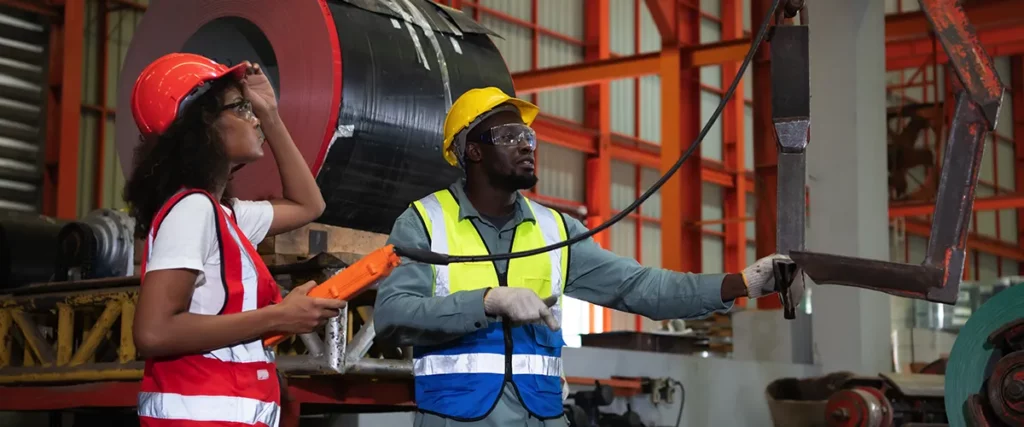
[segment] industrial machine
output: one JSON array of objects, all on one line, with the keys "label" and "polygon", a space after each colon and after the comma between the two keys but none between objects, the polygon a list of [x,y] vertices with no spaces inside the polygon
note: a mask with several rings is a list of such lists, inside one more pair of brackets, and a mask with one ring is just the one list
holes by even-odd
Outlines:
[{"label": "industrial machine", "polygon": [[852,377],[843,382],[839,389],[830,396],[826,404],[825,417],[827,424],[831,427],[869,426],[874,427],[934,427],[948,425],[943,400],[943,376],[926,374],[883,374],[875,377]]}]

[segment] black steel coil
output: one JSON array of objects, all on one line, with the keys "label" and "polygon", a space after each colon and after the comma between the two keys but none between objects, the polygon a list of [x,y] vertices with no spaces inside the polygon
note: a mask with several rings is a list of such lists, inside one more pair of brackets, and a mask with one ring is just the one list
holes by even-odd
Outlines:
[{"label": "black steel coil", "polygon": [[0,289],[12,289],[35,283],[42,283],[51,280],[54,273],[54,260],[57,254],[57,237],[64,223],[53,218],[17,212],[0,212]]},{"label": "black steel coil", "polygon": [[[134,37],[123,68],[119,89],[117,142],[124,171],[130,171],[131,152],[139,136],[127,106],[132,84],[143,67],[158,56],[173,51],[189,51],[232,64],[244,60],[261,63],[278,90],[281,115],[316,177],[328,206],[318,222],[374,232],[389,232],[396,217],[414,200],[451,184],[460,173],[442,159],[443,123],[449,104],[470,88],[494,86],[515,95],[509,70],[486,30],[461,12],[424,0],[355,0],[335,1],[223,0],[215,3],[201,0],[153,1]],[[261,198],[280,195],[280,184],[273,159],[269,156],[238,171],[232,182],[234,194],[244,198]]]}]

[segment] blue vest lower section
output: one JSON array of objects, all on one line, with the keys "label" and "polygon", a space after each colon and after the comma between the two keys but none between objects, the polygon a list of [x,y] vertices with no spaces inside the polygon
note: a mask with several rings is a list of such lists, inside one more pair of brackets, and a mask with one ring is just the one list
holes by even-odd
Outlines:
[{"label": "blue vest lower section", "polygon": [[472,333],[444,345],[414,348],[415,398],[419,409],[459,420],[476,420],[487,415],[501,396],[507,372],[515,385],[523,405],[530,413],[539,418],[552,418],[563,415],[560,374],[561,370],[561,352],[564,342],[560,332],[553,332],[545,326],[527,325],[511,328],[512,354],[506,354],[502,323],[492,323],[489,328]]}]

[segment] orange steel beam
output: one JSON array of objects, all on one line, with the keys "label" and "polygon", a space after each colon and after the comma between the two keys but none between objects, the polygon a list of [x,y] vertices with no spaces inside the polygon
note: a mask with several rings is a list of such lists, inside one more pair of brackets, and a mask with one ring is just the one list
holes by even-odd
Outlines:
[{"label": "orange steel beam", "polygon": [[[755,253],[758,258],[770,255],[776,251],[777,157],[776,137],[772,120],[770,58],[770,44],[766,43],[759,48],[755,57],[752,75],[753,91],[756,95],[753,100],[753,123],[755,178],[757,201],[755,211]],[[771,4],[771,0],[751,0],[751,27],[756,28],[759,19],[767,13]],[[757,309],[781,309],[782,305],[778,298],[758,298]]]},{"label": "orange steel beam", "polygon": [[[1024,24],[1024,16],[1018,12],[1021,6],[1020,0],[990,0],[983,2],[975,2],[964,7],[968,19],[977,31],[995,27]],[[930,39],[932,34],[932,29],[922,11],[904,13],[885,16],[886,28],[886,41],[894,41],[923,38]]]},{"label": "orange steel beam", "polygon": [[[591,61],[564,66],[514,73],[513,78],[517,94],[529,94],[547,90],[570,87],[575,87],[626,78],[640,77],[659,73],[660,67],[659,53],[643,54]],[[744,38],[708,44],[680,47],[680,63],[682,68],[698,68],[704,66],[720,64],[731,61],[742,60],[749,46],[749,39]]]},{"label": "orange steel beam", "polygon": [[[1024,194],[1020,193],[1015,193],[1011,194],[1006,194],[976,198],[973,207],[973,212],[1011,209],[1020,209],[1024,208]],[[899,203],[890,203],[889,210],[889,218],[920,216],[925,215],[931,215],[934,210],[934,206],[933,202],[903,202]]]},{"label": "orange steel beam", "polygon": [[[606,81],[658,74],[660,69],[658,54],[650,53],[536,70],[512,74],[517,93],[527,94],[552,89],[581,86]],[[681,56],[680,65],[685,68],[706,66],[741,61],[749,48],[750,38],[739,38],[716,43],[684,45],[679,48]],[[1010,3],[1019,6],[1019,2],[1000,1],[989,7],[970,6],[966,7],[972,23],[978,30],[979,37],[992,54],[1005,55],[1009,53],[1000,52],[997,46],[990,46],[987,39],[1002,40],[1004,32],[1018,30],[1024,23],[1024,17],[1010,23],[1017,24],[1010,28],[995,28],[1008,23],[1002,16],[1022,16],[1011,9]],[[907,67],[894,68],[889,62],[900,60],[900,56],[890,56],[889,51],[893,49],[892,55],[903,55],[904,51],[916,49],[920,41],[907,38],[918,33],[918,28],[927,28],[930,32],[930,25],[922,13],[901,14],[892,24],[887,17],[886,27],[887,41],[887,70],[898,69]],[[686,7],[679,5],[675,11],[661,12],[651,7],[652,16],[659,15],[673,16],[693,11],[678,11]],[[661,0],[646,0],[648,4],[663,5],[668,3]],[[898,39],[889,40],[890,24]],[[1003,13],[990,12],[992,7],[1000,7]],[[751,14],[752,19],[758,20],[764,15]],[[752,22],[755,27],[761,23]],[[989,36],[992,32],[999,36]]]},{"label": "orange steel beam", "polygon": [[[586,180],[589,184],[586,188],[586,204],[588,211],[586,225],[593,229],[611,216],[611,115],[610,84],[606,81],[584,87],[584,96],[585,110],[584,125],[588,128],[597,130],[597,137],[592,139],[594,150],[587,156],[585,168]],[[586,60],[604,60],[610,58],[610,0],[598,0],[590,2],[585,9],[584,24],[585,39],[584,51]],[[608,332],[611,328],[611,317],[609,309],[590,304],[590,333],[596,332],[594,321],[597,310],[602,310],[602,331]],[[595,241],[605,249],[611,250],[611,236],[609,230],[594,236]]]},{"label": "orange steel beam", "polygon": [[[992,238],[979,235],[976,233],[969,233],[967,241],[967,248],[972,251],[980,252],[1010,259],[1024,260],[1024,248]],[[931,223],[925,221],[907,218],[905,222],[905,230],[907,234],[926,237],[927,238],[930,234]]]},{"label": "orange steel beam", "polygon": [[[694,10],[681,11],[682,6],[675,2],[671,2],[672,10],[664,10],[665,3],[661,2],[651,8],[652,15],[661,14],[665,17],[674,17],[670,22],[676,23],[677,31],[673,34],[661,34],[663,48],[660,55],[661,105],[662,114],[661,127],[662,145],[660,155],[661,173],[667,172],[682,154],[686,143],[698,133],[701,124],[699,108],[683,108],[700,104],[700,82],[698,68],[684,68],[682,51],[676,42],[687,45],[699,44],[700,14]],[[661,189],[661,237],[662,267],[674,271],[697,272],[702,271],[702,234],[699,227],[691,225],[701,220],[702,165],[699,156],[694,156],[683,164],[680,169]]]},{"label": "orange steel beam", "polygon": [[43,180],[43,214],[63,219],[74,219],[77,215],[78,176],[79,170],[78,158],[80,134],[82,90],[83,42],[85,15],[85,0],[67,0],[63,9],[63,20],[51,27],[47,103],[47,122],[53,124],[47,128]]},{"label": "orange steel beam", "polygon": [[[941,47],[934,44],[931,39],[921,39],[886,44],[886,70],[896,70],[919,66],[922,63],[935,61],[939,64],[945,64],[949,58]],[[1011,27],[994,28],[978,32],[978,37],[992,57],[1018,55],[1024,53],[1024,22]],[[933,58],[938,52],[938,59]]]},{"label": "orange steel beam", "polygon": [[[728,101],[722,117],[723,141],[723,157],[725,165],[733,172],[730,176],[736,185],[724,189],[723,211],[726,218],[741,218],[747,215],[746,203],[748,192],[747,182],[742,175],[745,168],[744,114],[745,105],[744,98],[744,81],[737,86],[733,97]],[[724,224],[725,236],[723,271],[741,271],[746,263],[747,235],[745,222],[731,221]],[[721,0],[722,38],[736,39],[743,37],[743,5],[741,0]],[[739,70],[740,62],[724,63],[721,68],[721,82],[730,82]],[[748,304],[746,298],[741,298],[734,304],[739,307],[744,307]]]}]

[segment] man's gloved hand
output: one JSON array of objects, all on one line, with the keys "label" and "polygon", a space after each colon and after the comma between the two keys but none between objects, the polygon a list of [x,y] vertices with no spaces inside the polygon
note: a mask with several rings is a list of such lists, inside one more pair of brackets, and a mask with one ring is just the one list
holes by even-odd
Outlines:
[{"label": "man's gloved hand", "polygon": [[[750,298],[757,298],[779,292],[779,286],[775,282],[773,261],[777,259],[790,260],[788,256],[780,254],[774,254],[769,256],[759,259],[742,271],[742,275]],[[799,306],[803,298],[805,286],[805,275],[802,269],[797,268],[797,274],[790,287],[792,296],[795,306]]]},{"label": "man's gloved hand", "polygon": [[561,325],[548,308],[557,301],[557,295],[543,301],[533,290],[522,288],[499,287],[490,289],[484,298],[484,309],[486,314],[505,317],[509,321],[517,324],[536,323],[544,323],[553,331],[558,331]]}]

